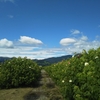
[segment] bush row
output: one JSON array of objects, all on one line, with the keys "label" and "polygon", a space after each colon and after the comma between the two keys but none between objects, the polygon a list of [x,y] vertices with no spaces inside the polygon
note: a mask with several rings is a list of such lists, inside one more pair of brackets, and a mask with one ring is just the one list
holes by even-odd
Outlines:
[{"label": "bush row", "polygon": [[25,58],[27,57],[23,58],[20,57],[16,58],[15,57],[10,60],[5,61],[5,62],[0,64],[0,88],[10,88],[15,87],[30,86],[34,86],[36,84],[37,80],[40,76],[40,70],[41,70],[37,64],[33,61],[29,59]]},{"label": "bush row", "polygon": [[82,51],[81,56],[79,55],[68,60],[63,60],[63,61],[56,64],[54,64],[45,68],[46,70],[52,78],[56,84],[60,87],[61,92],[65,99],[66,100],[100,100],[100,47],[95,50],[96,49],[91,49],[88,51],[86,52],[84,49],[83,52]]}]

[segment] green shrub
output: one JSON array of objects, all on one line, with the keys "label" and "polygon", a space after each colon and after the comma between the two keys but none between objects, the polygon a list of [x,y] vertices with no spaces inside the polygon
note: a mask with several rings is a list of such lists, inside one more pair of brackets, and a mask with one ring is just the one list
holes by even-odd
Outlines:
[{"label": "green shrub", "polygon": [[63,61],[56,64],[54,64],[45,68],[49,74],[55,82],[60,88],[61,92],[65,99],[66,100],[100,100],[100,48],[97,48],[97,50],[93,49],[92,49],[87,52],[84,50],[81,57],[74,57],[68,60],[63,60]]},{"label": "green shrub", "polygon": [[32,86],[36,84],[38,77],[39,79],[40,73],[40,69],[37,64],[33,61],[29,59],[25,58],[27,57],[23,58],[19,57],[18,58],[14,58],[10,60],[8,60],[1,64],[0,71],[0,88],[8,88],[17,87],[28,86]]}]

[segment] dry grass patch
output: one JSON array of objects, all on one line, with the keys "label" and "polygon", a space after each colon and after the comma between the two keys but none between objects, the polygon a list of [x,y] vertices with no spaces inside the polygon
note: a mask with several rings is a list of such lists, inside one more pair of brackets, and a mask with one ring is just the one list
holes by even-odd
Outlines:
[{"label": "dry grass patch", "polygon": [[0,90],[0,100],[24,100],[24,98],[23,97],[29,92],[33,90],[33,88],[17,88],[13,89],[6,89]]}]

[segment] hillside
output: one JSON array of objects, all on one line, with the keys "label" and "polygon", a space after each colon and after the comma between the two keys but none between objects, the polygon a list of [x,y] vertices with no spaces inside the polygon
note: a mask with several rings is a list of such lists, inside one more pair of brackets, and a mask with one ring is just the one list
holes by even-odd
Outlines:
[{"label": "hillside", "polygon": [[68,59],[72,57],[72,55],[64,55],[66,56],[57,57],[53,57],[41,60],[34,60],[39,64],[37,65],[44,66],[51,65],[52,64],[60,62],[60,61]]},{"label": "hillside", "polygon": [[0,57],[0,62],[3,62],[9,59],[12,59],[9,57]]},{"label": "hillside", "polygon": [[[66,56],[57,57],[53,57],[41,60],[34,59],[35,62],[40,66],[45,66],[50,65],[54,63],[58,63],[58,62],[72,57],[72,55],[64,55]],[[11,59],[13,58],[5,57],[0,57],[0,62],[4,62],[6,60]]]}]

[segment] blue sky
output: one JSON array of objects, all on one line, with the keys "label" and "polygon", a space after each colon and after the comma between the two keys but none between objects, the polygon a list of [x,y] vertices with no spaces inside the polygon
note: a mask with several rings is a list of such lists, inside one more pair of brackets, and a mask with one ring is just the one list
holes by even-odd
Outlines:
[{"label": "blue sky", "polygon": [[22,57],[26,57],[34,59],[42,59],[51,57],[55,57],[65,55],[72,54],[76,52],[82,52],[83,49],[88,50],[92,48],[96,49],[96,48],[100,47],[100,0],[0,0],[0,56],[2,56],[13,57],[13,56],[17,57],[21,56]]}]

